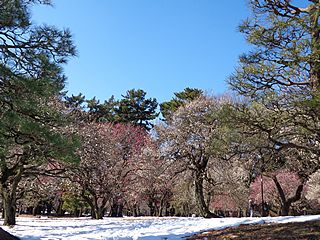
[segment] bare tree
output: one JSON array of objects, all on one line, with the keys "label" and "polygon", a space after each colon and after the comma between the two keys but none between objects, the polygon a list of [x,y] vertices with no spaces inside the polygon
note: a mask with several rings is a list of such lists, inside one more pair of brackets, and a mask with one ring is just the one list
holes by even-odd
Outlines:
[{"label": "bare tree", "polygon": [[77,128],[78,133],[81,138],[82,145],[78,153],[81,159],[80,165],[71,165],[69,174],[72,182],[76,183],[81,188],[81,195],[91,207],[92,211],[92,217],[98,219],[102,218],[109,202],[111,205],[111,216],[122,216],[123,199],[123,195],[131,175],[134,171],[135,164],[133,155],[138,154],[143,145],[146,134],[145,130],[139,127],[128,124],[94,123],[88,123]]},{"label": "bare tree", "polygon": [[158,148],[157,142],[150,138],[148,142],[142,150],[141,154],[136,157],[140,159],[136,161],[140,166],[135,172],[135,177],[136,181],[134,185],[135,188],[134,192],[139,192],[140,197],[140,201],[145,201],[150,211],[150,216],[163,216],[163,214],[168,215],[168,208],[173,195],[172,191],[174,185],[177,180],[173,170],[174,164],[161,156]]},{"label": "bare tree", "polygon": [[171,120],[164,124],[157,126],[157,130],[161,144],[161,146],[164,156],[172,161],[177,161],[179,167],[176,172],[190,171],[193,177],[195,196],[200,215],[204,217],[216,217],[216,215],[209,210],[209,206],[205,194],[205,184],[209,181],[212,185],[215,180],[215,176],[208,176],[209,165],[220,164],[220,161],[224,161],[222,156],[225,156],[225,146],[222,138],[220,126],[221,122],[218,112],[222,109],[223,103],[229,102],[229,98],[214,98],[202,96],[190,103],[180,107],[172,116]]}]

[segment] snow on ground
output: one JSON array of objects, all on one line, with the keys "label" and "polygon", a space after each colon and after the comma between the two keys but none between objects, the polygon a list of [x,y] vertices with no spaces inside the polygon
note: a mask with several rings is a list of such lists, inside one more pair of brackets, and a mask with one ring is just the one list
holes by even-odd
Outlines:
[{"label": "snow on ground", "polygon": [[220,229],[232,226],[237,226],[241,224],[257,224],[273,222],[287,223],[288,222],[301,222],[313,220],[320,220],[320,215],[312,215],[314,216],[282,217],[248,218],[217,218],[213,219],[195,218],[187,218],[167,217],[163,218],[149,217],[139,217],[135,218],[131,217],[119,218],[106,218],[102,220],[93,220],[86,218],[66,218],[62,219],[46,218],[17,218],[17,225],[12,228],[3,226],[3,229],[24,240],[86,240],[112,239],[123,240],[176,240],[180,238],[204,231],[215,229]]}]

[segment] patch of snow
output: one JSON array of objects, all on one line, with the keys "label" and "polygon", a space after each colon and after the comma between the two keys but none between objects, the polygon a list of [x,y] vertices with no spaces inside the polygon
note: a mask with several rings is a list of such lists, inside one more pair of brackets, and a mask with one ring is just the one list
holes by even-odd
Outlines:
[{"label": "patch of snow", "polygon": [[25,218],[21,217],[17,218],[17,225],[12,228],[3,226],[3,229],[18,237],[22,240],[76,240],[80,239],[85,240],[152,240],[176,240],[197,233],[204,231],[222,229],[228,227],[237,226],[241,224],[258,224],[275,222],[280,223],[297,222],[301,222],[313,220],[320,220],[320,215],[313,215],[311,216],[299,216],[252,218],[221,218],[207,219],[194,217],[188,218],[166,217],[161,218],[153,217],[144,217],[106,218],[102,220],[92,220],[88,218]]}]

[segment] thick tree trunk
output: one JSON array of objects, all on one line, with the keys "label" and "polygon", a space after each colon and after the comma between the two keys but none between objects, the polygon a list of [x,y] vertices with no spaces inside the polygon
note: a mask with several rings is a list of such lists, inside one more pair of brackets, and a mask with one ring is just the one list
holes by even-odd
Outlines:
[{"label": "thick tree trunk", "polygon": [[18,186],[19,182],[20,182],[23,170],[23,166],[20,166],[13,170],[14,169],[3,168],[1,169],[2,173],[0,188],[3,204],[4,217],[4,221],[3,225],[11,226],[16,224],[16,193]]},{"label": "thick tree trunk", "polygon": [[217,215],[211,212],[210,211],[208,206],[205,200],[203,189],[203,181],[204,181],[202,172],[199,172],[195,174],[195,194],[196,200],[199,210],[201,216],[207,218],[219,217]]},{"label": "thick tree trunk", "polygon": [[65,212],[62,207],[64,205],[62,204],[58,206],[60,207],[57,209],[57,215],[60,216],[64,216]]},{"label": "thick tree trunk", "polygon": [[99,219],[103,219],[103,213],[104,213],[103,209],[99,208],[96,208],[93,210],[94,216],[93,218],[99,220]]},{"label": "thick tree trunk", "polygon": [[103,219],[103,211],[94,204],[91,202],[89,203],[88,201],[89,206],[90,204],[91,212],[91,218],[94,219],[98,219],[96,220]]},{"label": "thick tree trunk", "polygon": [[287,199],[281,185],[275,175],[273,178],[272,178],[276,186],[279,196],[280,196],[281,204],[280,212],[279,212],[281,216],[288,216],[290,212],[291,204],[301,199],[301,197],[304,185],[302,183],[298,186],[296,190],[295,195]]},{"label": "thick tree trunk", "polygon": [[95,195],[90,197],[84,193],[86,192],[84,190],[81,195],[83,198],[89,205],[91,209],[91,218],[94,219],[103,219],[103,218],[105,211],[105,207],[107,200],[108,199],[103,199],[101,205],[98,204],[98,200],[96,196]]},{"label": "thick tree trunk", "polygon": [[104,211],[104,206],[99,206],[98,201],[97,199],[94,199],[93,206],[94,219],[103,219]]},{"label": "thick tree trunk", "polygon": [[163,216],[163,211],[164,213],[164,215],[167,216],[169,215],[168,211],[168,207],[170,207],[170,205],[168,201],[169,199],[170,193],[167,191],[165,191],[162,196],[160,202],[159,211],[158,216],[161,217]]},{"label": "thick tree trunk", "polygon": [[3,225],[10,226],[15,225],[16,223],[16,215],[15,217],[16,211],[16,202],[13,196],[11,196],[11,194],[7,192],[3,192],[2,195],[3,206],[4,214],[4,221]]},{"label": "thick tree trunk", "polygon": [[288,216],[289,214],[290,209],[291,205],[291,203],[286,202],[281,205],[280,214],[282,216]]},{"label": "thick tree trunk", "polygon": [[19,181],[19,179],[15,178],[11,185],[8,188],[8,183],[6,182],[1,184],[1,193],[3,205],[4,222],[3,225],[9,226],[17,224],[16,223],[16,191]]}]

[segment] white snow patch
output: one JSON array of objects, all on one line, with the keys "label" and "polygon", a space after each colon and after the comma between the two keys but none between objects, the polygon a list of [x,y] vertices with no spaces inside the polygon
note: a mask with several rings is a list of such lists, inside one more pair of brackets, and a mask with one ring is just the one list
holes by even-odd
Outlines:
[{"label": "white snow patch", "polygon": [[320,215],[314,215],[310,216],[301,216],[295,217],[291,216],[285,217],[244,218],[216,218],[212,219],[196,218],[188,218],[166,217],[162,218],[150,217],[144,217],[106,218],[102,220],[92,220],[88,218],[66,218],[62,219],[54,218],[17,218],[17,225],[12,228],[3,226],[3,229],[18,237],[22,240],[97,240],[101,239],[126,240],[174,240],[204,231],[215,229],[221,229],[242,224],[258,224],[274,222],[282,223],[295,222],[301,222],[313,220],[320,220]]}]

